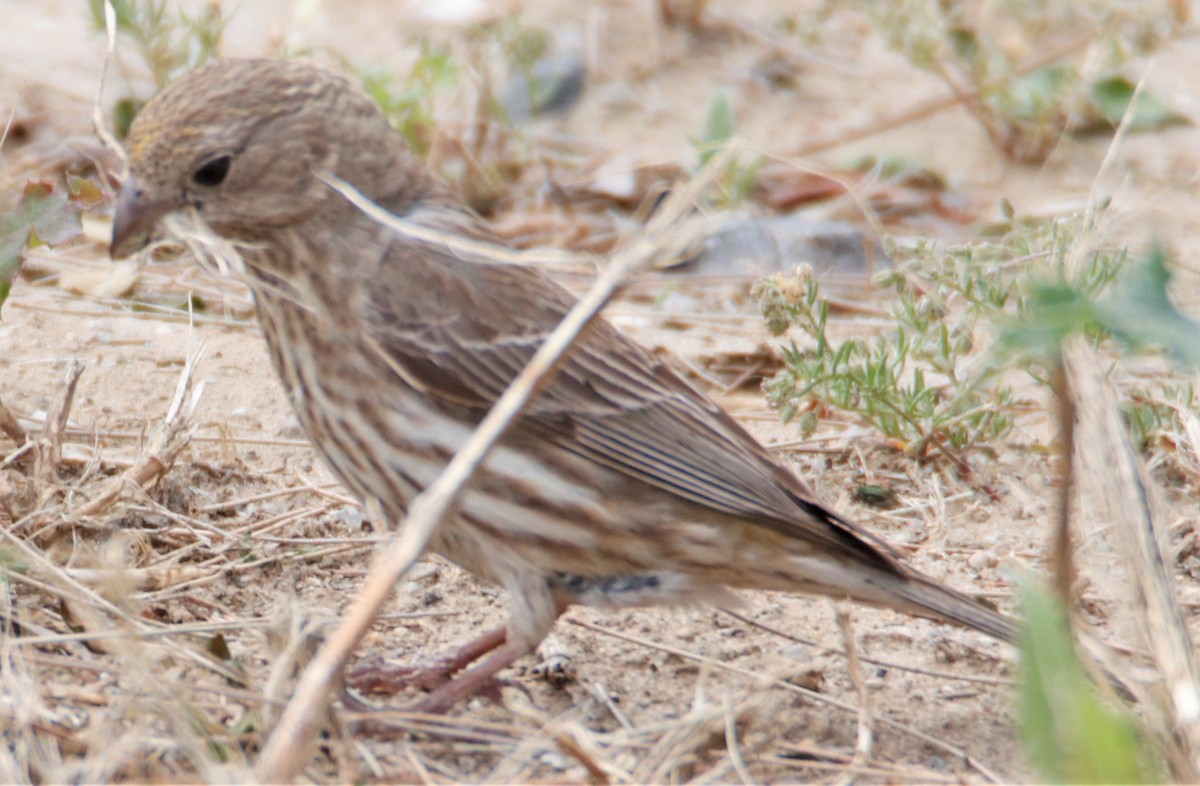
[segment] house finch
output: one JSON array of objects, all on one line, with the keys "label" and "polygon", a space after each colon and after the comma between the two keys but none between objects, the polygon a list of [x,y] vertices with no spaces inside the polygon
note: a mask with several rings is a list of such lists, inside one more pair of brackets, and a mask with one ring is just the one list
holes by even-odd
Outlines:
[{"label": "house finch", "polygon": [[[330,172],[407,222],[473,239],[498,242],[483,222],[431,176],[366,96],[343,78],[309,64],[270,60],[226,60],[202,67],[167,88],[138,114],[129,134],[129,171],[117,203],[113,234],[114,256],[128,250],[166,213],[191,208],[215,232],[240,243],[258,314],[277,372],[307,433],[339,479],[371,508],[400,523],[412,498],[433,480],[572,305],[575,297],[534,268],[458,256],[439,244],[399,234],[365,215],[314,173]],[[424,705],[442,709],[538,645],[564,608],[574,604],[614,607],[729,600],[729,588],[797,591],[848,599],[958,623],[1011,642],[1012,621],[905,566],[884,542],[821,505],[807,484],[775,458],[724,411],[611,324],[599,319],[582,335],[569,356],[487,460],[431,543],[436,552],[508,592],[509,614],[505,630],[480,639],[450,670],[495,647],[488,659],[439,688]]]}]

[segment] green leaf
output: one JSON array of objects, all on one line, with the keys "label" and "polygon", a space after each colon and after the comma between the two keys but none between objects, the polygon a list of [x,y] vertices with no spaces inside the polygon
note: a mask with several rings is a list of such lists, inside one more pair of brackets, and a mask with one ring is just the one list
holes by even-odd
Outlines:
[{"label": "green leaf", "polygon": [[1165,256],[1161,249],[1155,248],[1141,261],[1129,261],[1109,292],[1101,298],[1091,297],[1084,286],[1073,286],[1067,283],[1038,284],[1031,287],[1024,314],[1003,330],[1000,337],[1002,346],[1007,350],[1033,355],[1056,363],[1061,342],[1069,335],[1078,332],[1103,332],[1123,342],[1131,348],[1164,348],[1181,362],[1200,368],[1200,323],[1181,314],[1168,297],[1167,288],[1170,278]]},{"label": "green leaf", "polygon": [[1027,309],[1020,319],[1015,321],[1002,330],[1000,337],[1001,346],[1006,350],[1034,356],[1057,364],[1062,341],[1072,333],[1082,331],[1095,324],[1093,306],[1079,290],[1065,283],[1032,285],[1028,300]]},{"label": "green leaf", "polygon": [[1176,359],[1200,368],[1200,323],[1186,317],[1178,311],[1167,295],[1167,286],[1170,276],[1163,251],[1156,246],[1143,262],[1130,264],[1117,281],[1113,293],[1097,302],[1093,309],[1098,324],[1131,346],[1164,346]]},{"label": "green leaf", "polygon": [[1018,119],[1036,120],[1058,109],[1064,96],[1076,78],[1074,70],[1068,67],[1059,65],[1050,65],[1036,70],[1026,75],[1016,78],[1003,93],[1000,98],[1007,113]]},{"label": "green leaf", "polygon": [[736,118],[728,91],[720,90],[712,98],[707,109],[699,146],[701,154],[701,164],[706,163],[716,152],[723,145],[732,137],[736,126]]},{"label": "green leaf", "polygon": [[1049,590],[1027,585],[1020,589],[1023,622],[1019,690],[1020,731],[1024,750],[1031,763],[1049,783],[1158,783],[1165,773],[1158,772],[1129,712],[1102,700],[1076,655],[1065,616],[1057,599]]},{"label": "green leaf", "polygon": [[45,181],[28,181],[14,210],[0,216],[0,306],[4,302],[21,265],[24,251],[31,246],[60,243],[81,233],[78,202],[64,191]]},{"label": "green leaf", "polygon": [[1114,76],[1093,83],[1090,90],[1091,99],[1095,108],[1102,118],[1115,127],[1120,123],[1133,104],[1129,127],[1133,130],[1156,130],[1170,125],[1188,123],[1187,118],[1166,106],[1157,96],[1144,90],[1138,93],[1136,84],[1121,76]]},{"label": "green leaf", "polygon": [[130,98],[123,98],[116,101],[112,109],[113,124],[114,132],[118,139],[123,140],[127,138],[131,126],[134,119],[144,103]]},{"label": "green leaf", "polygon": [[732,136],[736,125],[734,112],[728,91],[723,90],[716,92],[707,109],[702,142],[714,146],[718,146],[728,141]]}]

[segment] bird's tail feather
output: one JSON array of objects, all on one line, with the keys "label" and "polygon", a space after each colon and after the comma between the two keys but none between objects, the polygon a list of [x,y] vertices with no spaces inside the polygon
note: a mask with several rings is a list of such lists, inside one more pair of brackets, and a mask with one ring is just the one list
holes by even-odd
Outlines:
[{"label": "bird's tail feather", "polygon": [[989,608],[979,601],[942,585],[925,576],[906,570],[898,575],[889,575],[885,590],[907,602],[912,612],[920,616],[930,616],[977,630],[1011,644],[1016,644],[1018,628],[1015,620]]}]

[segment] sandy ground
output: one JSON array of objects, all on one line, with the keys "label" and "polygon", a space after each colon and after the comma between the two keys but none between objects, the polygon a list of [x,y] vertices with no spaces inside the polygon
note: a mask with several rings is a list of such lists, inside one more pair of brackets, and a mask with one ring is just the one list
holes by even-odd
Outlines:
[{"label": "sandy ground", "polygon": [[[39,780],[221,778],[220,764],[198,764],[208,736],[233,731],[221,744],[235,768],[239,749],[252,762],[265,709],[247,696],[265,693],[289,623],[334,620],[361,582],[375,533],[309,448],[285,403],[243,292],[174,260],[146,264],[138,289],[170,301],[198,291],[209,307],[193,322],[70,293],[56,284],[63,270],[105,270],[104,245],[84,239],[30,256],[33,279],[17,282],[0,322],[0,399],[28,425],[50,409],[72,360],[84,364],[72,411],[63,486],[82,490],[133,462],[169,405],[186,358],[203,347],[195,378],[205,382],[192,443],[157,487],[82,525],[58,517],[17,533],[49,562],[72,569],[132,567],[181,571],[166,586],[136,589],[103,583],[98,589],[135,617],[179,627],[207,623],[169,647],[127,639],[97,654],[69,641],[5,652],[7,734],[29,741],[27,776]],[[748,595],[740,614],[773,632],[711,609],[570,612],[538,654],[520,663],[498,703],[479,698],[455,710],[452,723],[400,733],[324,738],[308,773],[316,779],[577,781],[589,779],[583,759],[604,761],[611,778],[634,781],[835,778],[854,751],[860,695],[851,678],[831,603],[787,595]],[[628,161],[692,165],[690,146],[716,88],[730,89],[749,149],[777,157],[945,94],[944,86],[891,52],[858,13],[833,10],[810,45],[793,40],[797,87],[779,93],[756,76],[769,51],[760,40],[729,34],[698,35],[662,23],[652,3],[528,4],[525,24],[577,34],[592,72],[580,104],[564,116],[538,121],[531,135],[577,140],[617,170]],[[1041,566],[1057,500],[1056,461],[1027,446],[1053,436],[1050,415],[1034,413],[969,486],[944,466],[916,464],[871,438],[786,453],[832,506],[910,550],[915,565],[938,578],[1011,608],[1014,574]],[[952,108],[811,158],[812,165],[838,164],[862,153],[903,153],[946,175],[953,194],[985,220],[1004,197],[1024,216],[1065,212],[1103,193],[1113,199],[1107,231],[1117,238],[1156,236],[1171,246],[1184,269],[1174,294],[1195,314],[1200,297],[1195,261],[1200,240],[1200,134],[1192,125],[1129,137],[1113,152],[1105,138],[1067,139],[1038,167],[1007,162],[964,110]],[[877,610],[855,609],[852,618],[878,738],[861,780],[1028,780],[1014,728],[1012,652],[980,635]],[[1,147],[0,203],[11,203],[23,180],[98,154],[88,135],[105,42],[88,27],[82,3],[1,0],[0,114],[15,113],[20,130]],[[663,284],[652,282],[612,309],[612,318],[688,370],[768,444],[793,439],[752,385],[722,390],[739,372],[728,363],[773,362],[775,342],[735,290],[706,293],[688,302],[714,304],[720,320],[647,308]],[[352,52],[354,61],[402,69],[412,60],[415,34],[454,41],[462,26],[429,21],[418,7],[364,0],[334,4],[243,2],[228,29],[226,54],[258,54],[277,44]],[[504,619],[504,596],[435,559],[404,583],[359,653],[402,661],[429,659]],[[1189,83],[1200,65],[1193,39],[1170,44],[1144,67],[1148,87],[1186,116],[1200,119],[1200,96]],[[69,628],[55,594],[19,582],[6,585],[8,610],[21,625],[49,633]],[[766,31],[779,10],[771,2],[711,4],[710,14]],[[882,481],[900,493],[902,508],[882,514],[853,501],[858,484]],[[1196,524],[1194,485],[1168,488],[1175,532],[1181,540]],[[971,229],[918,215],[888,231],[953,239]],[[149,84],[129,54],[111,75],[104,102]],[[217,668],[199,655],[219,628],[232,655]],[[868,226],[847,199],[811,211]],[[1092,543],[1090,575],[1111,575],[1107,550]],[[860,278],[835,283],[848,297],[877,301]],[[1105,627],[1114,608],[1100,600],[1087,606],[1089,620]],[[1180,571],[1180,589],[1195,598],[1196,576]],[[465,123],[464,110],[450,102],[445,123]],[[501,223],[531,207],[502,204]],[[203,711],[205,720],[183,721],[185,707]],[[811,689],[803,695],[771,680]]]}]

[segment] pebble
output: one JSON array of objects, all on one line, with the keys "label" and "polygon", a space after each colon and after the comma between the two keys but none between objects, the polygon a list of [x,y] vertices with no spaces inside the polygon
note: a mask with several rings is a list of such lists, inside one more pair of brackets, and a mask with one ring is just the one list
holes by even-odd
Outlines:
[{"label": "pebble", "polygon": [[967,560],[971,568],[978,572],[983,572],[985,569],[994,568],[999,562],[998,556],[991,550],[985,549],[973,553]]}]

